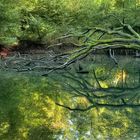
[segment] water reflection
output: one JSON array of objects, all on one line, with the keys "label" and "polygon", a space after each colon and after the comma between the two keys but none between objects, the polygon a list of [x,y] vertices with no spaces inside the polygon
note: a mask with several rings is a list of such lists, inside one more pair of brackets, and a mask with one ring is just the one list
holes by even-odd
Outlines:
[{"label": "water reflection", "polygon": [[[101,55],[100,57],[101,61],[99,61],[98,57],[94,58],[96,60],[92,61],[87,61],[83,60],[83,62],[77,62],[77,65],[73,66],[74,68],[70,72],[66,70],[63,74],[59,75],[62,76],[57,79],[62,79],[63,76],[62,86],[66,85],[65,86],[65,89],[78,98],[81,97],[85,97],[91,105],[84,109],[82,108],[84,110],[93,109],[91,108],[98,107],[132,107],[132,108],[140,106],[139,101],[140,80],[139,68],[140,70],[140,65],[139,61],[133,61],[134,63],[132,66],[132,60],[134,60],[134,58],[128,59],[127,57],[122,59],[121,57],[117,58],[119,59],[119,64],[121,65],[115,65],[109,61],[110,62],[108,62],[104,55],[102,60]],[[78,108],[73,109],[78,111]],[[121,58],[123,61],[123,66],[121,60]],[[64,85],[63,81],[66,81]],[[76,67],[78,67],[78,69],[75,68]],[[126,59],[125,61],[123,60]],[[71,109],[73,108],[68,108]]]},{"label": "water reflection", "polygon": [[126,139],[130,140],[135,139],[139,139],[140,135],[140,120],[139,115],[140,109],[140,59],[131,57],[116,56],[119,65],[117,65],[108,57],[103,55],[97,56],[92,56],[91,56],[81,61],[78,61],[68,68],[51,73],[48,77],[42,77],[17,74],[1,72],[0,81],[0,127],[0,139],[5,140],[9,139],[42,140],[108,140]]},{"label": "water reflection", "polygon": [[[67,91],[70,95],[71,100],[72,104],[67,101],[62,103],[58,103],[58,105],[67,109],[71,111],[79,111],[83,113],[74,112],[70,115],[75,114],[76,120],[72,117],[73,122],[77,127],[74,134],[75,138],[72,139],[90,139],[88,140],[97,139],[137,139],[140,137],[138,133],[139,129],[139,126],[135,126],[138,124],[138,117],[135,112],[139,111],[140,105],[140,60],[132,57],[117,56],[117,60],[119,65],[115,65],[108,57],[104,56],[97,56],[91,59],[92,58],[86,58],[89,60],[84,60],[77,63],[71,67],[71,71],[67,70],[60,75],[55,76],[51,75],[55,80],[59,79],[59,83],[61,83],[63,89]],[[137,121],[134,120],[137,118]],[[86,113],[82,112],[86,111]]]}]

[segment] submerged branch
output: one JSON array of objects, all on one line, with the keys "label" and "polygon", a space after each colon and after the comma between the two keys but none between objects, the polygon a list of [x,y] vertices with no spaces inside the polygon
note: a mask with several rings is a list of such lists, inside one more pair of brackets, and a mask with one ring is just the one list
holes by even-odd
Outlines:
[{"label": "submerged branch", "polygon": [[90,110],[94,108],[113,108],[117,109],[124,108],[139,108],[140,106],[140,104],[125,104],[127,103],[119,104],[104,104],[96,103],[92,105],[87,107],[88,108],[74,108],[67,106],[57,103],[55,104],[61,107],[65,108],[71,111],[86,111]]}]

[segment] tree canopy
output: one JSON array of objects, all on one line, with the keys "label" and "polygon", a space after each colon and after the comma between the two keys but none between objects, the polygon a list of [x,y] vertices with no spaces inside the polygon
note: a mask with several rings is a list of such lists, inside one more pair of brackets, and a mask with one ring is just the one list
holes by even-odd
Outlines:
[{"label": "tree canopy", "polygon": [[113,19],[109,19],[108,16],[112,14],[117,16],[120,20],[126,23],[131,25],[136,31],[139,31],[140,21],[139,17],[140,7],[140,0],[111,0],[113,1],[107,0],[66,0],[68,1],[62,0],[30,0],[32,1],[24,0],[18,0],[20,1],[14,0],[2,0],[0,3],[1,17],[0,28],[1,26],[0,35],[0,44],[12,45],[13,44],[18,43],[19,39],[50,42],[55,38],[56,38],[67,32],[72,31],[76,31],[76,32],[80,31],[84,28],[97,26],[108,27],[110,28],[119,26],[117,20]]}]

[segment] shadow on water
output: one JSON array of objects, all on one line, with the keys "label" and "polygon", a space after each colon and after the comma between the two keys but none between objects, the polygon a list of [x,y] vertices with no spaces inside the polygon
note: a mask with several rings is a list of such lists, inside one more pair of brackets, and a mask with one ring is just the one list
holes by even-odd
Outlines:
[{"label": "shadow on water", "polygon": [[0,72],[0,139],[5,140],[53,140],[91,140],[95,139],[100,140],[110,140],[126,139],[130,140],[135,139],[139,139],[140,135],[140,120],[139,118],[140,112],[140,59],[127,56],[116,56],[119,65],[117,65],[108,57],[104,55],[91,56],[79,62],[78,61],[67,69],[53,72],[47,77],[43,77],[32,75],[8,72]]}]

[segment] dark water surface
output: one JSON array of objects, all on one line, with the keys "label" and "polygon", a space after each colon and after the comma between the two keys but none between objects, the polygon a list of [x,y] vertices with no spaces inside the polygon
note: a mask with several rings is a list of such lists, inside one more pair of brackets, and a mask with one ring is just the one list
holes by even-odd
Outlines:
[{"label": "dark water surface", "polygon": [[[131,56],[115,56],[118,62],[117,66],[112,59],[104,55],[92,55],[81,61],[78,61],[64,70],[55,71],[46,77],[41,77],[38,71],[19,73],[3,69],[0,72],[0,140],[95,140],[139,140],[140,138],[140,58],[135,58]],[[63,108],[59,105],[65,106]],[[73,108],[76,111],[72,111]]]}]

